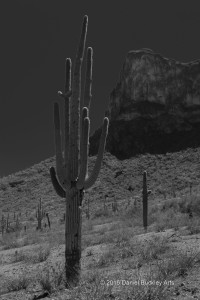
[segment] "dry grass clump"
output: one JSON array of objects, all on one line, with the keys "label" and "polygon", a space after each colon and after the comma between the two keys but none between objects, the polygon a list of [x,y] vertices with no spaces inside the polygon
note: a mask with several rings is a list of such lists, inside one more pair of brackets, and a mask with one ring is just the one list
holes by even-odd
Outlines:
[{"label": "dry grass clump", "polygon": [[172,252],[168,258],[161,261],[157,262],[158,271],[162,276],[166,276],[173,275],[173,277],[185,276],[187,273],[195,264],[200,262],[200,252],[195,250],[192,250],[188,251],[187,249],[184,251],[176,251]]},{"label": "dry grass clump", "polygon": [[27,233],[22,232],[18,232],[6,233],[2,236],[2,238],[1,242],[3,246],[3,249],[6,250],[10,249],[23,247],[27,245],[35,244],[39,244],[41,241],[42,240],[40,232],[34,231],[29,230]]},{"label": "dry grass clump", "polygon": [[23,247],[22,243],[19,240],[19,238],[17,234],[15,233],[7,233],[2,236],[2,240],[1,241],[3,246],[3,250],[7,250],[9,249]]},{"label": "dry grass clump", "polygon": [[17,277],[12,278],[8,278],[6,282],[6,292],[19,291],[23,289],[27,289],[32,280],[32,278],[27,275],[27,271],[25,268],[21,273],[17,275]]},{"label": "dry grass clump", "polygon": [[109,250],[102,254],[99,259],[95,262],[94,266],[99,268],[107,266],[111,264],[111,263],[115,263],[118,260],[116,250],[112,249],[109,249]]},{"label": "dry grass clump", "polygon": [[120,273],[113,275],[112,278],[108,278],[108,276],[103,273],[95,271],[92,274],[86,275],[82,278],[80,283],[78,287],[70,292],[71,299],[75,299],[76,300],[80,299],[85,300],[93,299],[97,300],[104,299],[116,299],[125,300],[130,299],[137,300],[135,299],[146,300],[153,299],[157,300],[162,299],[162,300],[169,299],[165,284],[160,285],[152,284],[150,282],[160,281],[160,278],[156,278],[155,274],[149,274],[144,278],[139,276],[136,280],[130,275],[125,276]]},{"label": "dry grass clump", "polygon": [[188,221],[187,228],[189,231],[189,232],[191,235],[200,233],[200,219],[198,218],[194,218],[196,219],[191,219]]},{"label": "dry grass clump", "polygon": [[198,195],[192,195],[190,196],[185,196],[177,198],[170,199],[158,205],[151,207],[149,211],[149,225],[153,223],[155,231],[163,231],[164,229],[173,228],[177,229],[183,226],[187,226],[191,233],[199,233],[199,223],[200,203],[200,199]]},{"label": "dry grass clump", "polygon": [[43,262],[47,260],[51,252],[51,247],[47,245],[41,245],[32,253],[25,253],[25,252],[21,250],[19,251],[15,251],[14,257],[12,262],[14,263],[18,262],[23,261],[26,263],[38,263]]},{"label": "dry grass clump", "polygon": [[65,286],[65,270],[64,266],[65,266],[64,262],[58,262],[53,265],[48,262],[43,266],[42,272],[38,273],[37,277],[36,275],[36,280],[40,285],[42,289],[46,291],[50,294],[57,291]]},{"label": "dry grass clump", "polygon": [[182,199],[178,201],[179,211],[182,213],[192,213],[193,216],[200,216],[200,195],[196,194],[196,195],[185,196],[181,198]]},{"label": "dry grass clump", "polygon": [[92,219],[106,217],[106,218],[111,216],[112,215],[112,211],[108,209],[98,208],[100,209],[97,209],[92,217]]},{"label": "dry grass clump", "polygon": [[154,230],[158,232],[162,231],[166,229],[174,228],[176,230],[181,227],[186,225],[187,224],[189,220],[189,216],[180,213],[176,213],[173,209],[169,209],[168,211],[164,212],[160,212],[159,215],[157,215],[156,221],[154,225]]},{"label": "dry grass clump", "polygon": [[123,241],[128,241],[131,237],[135,236],[134,235],[133,231],[129,228],[124,228],[120,229],[117,231],[110,231],[106,232],[106,227],[103,234],[102,232],[98,239],[98,244],[115,243],[119,243]]},{"label": "dry grass clump", "polygon": [[164,237],[156,236],[157,235],[153,236],[152,237],[149,241],[145,242],[141,242],[138,247],[137,252],[139,255],[139,259],[140,263],[146,263],[150,261],[158,259],[160,255],[166,252],[169,248],[168,242],[168,238]]}]

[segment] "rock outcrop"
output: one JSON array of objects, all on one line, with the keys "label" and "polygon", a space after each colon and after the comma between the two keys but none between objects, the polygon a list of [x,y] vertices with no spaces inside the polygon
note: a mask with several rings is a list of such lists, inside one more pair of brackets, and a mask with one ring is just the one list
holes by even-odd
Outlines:
[{"label": "rock outcrop", "polygon": [[[165,58],[159,54],[147,48],[129,52],[124,62],[119,81],[116,87],[111,93],[107,112],[106,113],[110,120],[109,130],[106,148],[109,152],[120,159],[124,159],[140,153],[163,153],[177,151],[190,147],[195,147],[200,145],[200,60],[193,61],[188,63],[182,63],[171,59]],[[93,155],[97,153],[98,145],[98,140],[102,129],[98,129],[90,139],[90,154]]]}]

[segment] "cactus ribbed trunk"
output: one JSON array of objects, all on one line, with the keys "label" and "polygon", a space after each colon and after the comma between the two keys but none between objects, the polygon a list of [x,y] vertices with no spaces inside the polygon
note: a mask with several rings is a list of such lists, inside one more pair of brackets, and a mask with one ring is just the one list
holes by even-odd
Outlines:
[{"label": "cactus ribbed trunk", "polygon": [[66,281],[69,286],[77,282],[79,278],[80,267],[81,251],[81,208],[79,207],[80,199],[80,191],[75,187],[70,191],[71,197],[68,193],[66,197],[67,203],[66,209],[65,232],[65,239],[66,243],[65,250],[65,255],[66,275]]},{"label": "cactus ribbed trunk", "polygon": [[[88,21],[88,17],[84,16],[82,30],[74,67],[73,80],[71,86],[71,61],[68,57],[66,61],[65,78],[65,93],[58,92],[64,99],[65,103],[64,114],[65,112],[64,147],[62,147],[62,143],[60,123],[59,105],[55,102],[54,109],[55,143],[56,148],[56,170],[52,167],[50,168],[51,180],[57,194],[61,197],[66,199],[65,228],[65,241],[66,245],[65,252],[66,282],[66,287],[76,286],[79,283],[81,251],[81,246],[82,202],[85,190],[90,188],[95,182],[99,173],[101,166],[108,128],[108,118],[104,118],[102,132],[98,154],[92,173],[88,177],[89,132],[90,128],[89,111],[91,96],[92,72],[93,53],[92,48],[87,48],[87,60],[85,86],[83,102],[82,115],[80,115],[81,81],[81,69],[84,53]],[[63,152],[62,148],[64,148],[64,157]]]}]

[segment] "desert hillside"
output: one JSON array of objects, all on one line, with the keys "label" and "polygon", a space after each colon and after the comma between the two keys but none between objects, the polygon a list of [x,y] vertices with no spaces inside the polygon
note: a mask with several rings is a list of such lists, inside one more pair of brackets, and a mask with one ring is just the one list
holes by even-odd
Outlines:
[{"label": "desert hillside", "polygon": [[[137,156],[126,160],[119,160],[106,151],[100,174],[94,186],[85,193],[82,209],[82,278],[79,287],[73,290],[65,290],[62,279],[64,263],[64,222],[65,200],[57,196],[52,186],[48,169],[55,164],[55,158],[50,158],[29,168],[3,178],[0,182],[0,218],[8,219],[8,232],[0,233],[0,299],[155,299],[199,299],[200,295],[200,266],[199,245],[200,231],[200,186],[199,182],[200,174],[200,148],[189,148],[184,151],[159,155],[146,154]],[[142,218],[142,183],[144,170],[148,171],[147,176],[148,189],[152,191],[149,197],[148,230],[144,232]],[[36,211],[41,198],[43,210],[49,214],[51,229],[45,217],[42,222],[42,230],[36,230],[37,224]],[[89,172],[94,164],[96,157],[92,155],[89,159]],[[125,280],[129,281],[140,281],[138,285],[125,284]],[[150,286],[142,284],[144,280],[153,282]],[[155,285],[155,280],[164,283],[159,285]]]},{"label": "desert hillside", "polygon": [[[173,196],[175,191],[176,195],[180,196],[188,193],[192,184],[192,191],[196,191],[200,186],[199,177],[200,179],[200,148],[193,149],[191,148],[184,151],[173,153],[168,153],[165,155],[150,155],[152,154],[141,155],[125,160],[119,160],[106,151],[100,174],[95,184],[85,195],[85,200],[90,199],[93,210],[102,207],[102,202],[107,194],[107,202],[111,202],[113,198],[120,202],[125,202],[130,198],[141,197],[142,187],[142,176],[145,169],[148,174],[148,185],[152,192],[150,198],[158,198],[161,202],[165,195],[169,197]],[[59,216],[63,210],[64,204],[64,200],[58,197],[53,188],[50,177],[49,172],[50,167],[55,164],[54,158],[50,158],[35,165],[28,169],[10,175],[1,179],[0,188],[0,201],[1,213],[6,213],[8,210],[10,213],[21,212],[22,215],[26,213],[35,215],[35,210],[39,200],[41,198],[46,211],[54,216]],[[91,170],[97,157],[93,156],[89,158],[89,171]]]}]

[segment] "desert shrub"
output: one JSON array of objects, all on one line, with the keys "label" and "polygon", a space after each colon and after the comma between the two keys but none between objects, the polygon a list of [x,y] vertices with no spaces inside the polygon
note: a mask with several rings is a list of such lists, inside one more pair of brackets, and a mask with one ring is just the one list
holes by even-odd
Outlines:
[{"label": "desert shrub", "polygon": [[189,230],[190,234],[196,234],[200,233],[200,220],[197,218],[194,219],[195,218],[190,219],[188,222],[187,229]]},{"label": "desert shrub", "polygon": [[31,254],[27,255],[27,260],[26,258],[27,262],[29,262],[38,263],[46,261],[50,254],[51,250],[51,248],[47,246],[43,247],[45,246],[40,246],[36,251],[34,254]]},{"label": "desert shrub", "polygon": [[157,262],[157,265],[159,273],[163,276],[170,276],[177,277],[186,275],[187,273],[194,265],[200,258],[200,252],[195,250],[190,251],[186,250],[184,251],[176,251],[170,255],[171,256],[167,259]]},{"label": "desert shrub", "polygon": [[26,255],[25,254],[22,250],[18,251],[16,250],[13,257],[12,262],[13,263],[15,263],[23,261],[26,259]]},{"label": "desert shrub", "polygon": [[111,211],[107,209],[105,211],[103,208],[99,208],[101,209],[96,210],[93,216],[92,215],[92,219],[97,218],[106,217],[110,217],[112,213]]},{"label": "desert shrub", "polygon": [[31,278],[27,277],[27,275],[25,271],[19,275],[18,276],[17,278],[11,278],[7,280],[7,282],[6,286],[7,292],[18,291],[24,289],[26,289],[30,283]]},{"label": "desert shrub", "polygon": [[112,297],[112,286],[106,286],[106,284],[101,284],[101,279],[106,277],[102,276],[99,271],[92,271],[94,272],[90,272],[87,274],[82,275],[81,278],[80,282],[76,289],[72,289],[69,293],[70,297],[70,299],[76,299],[74,300],[83,299],[96,299],[94,300],[108,299]]},{"label": "desert shrub", "polygon": [[[82,277],[80,283],[77,288],[70,291],[70,299],[76,299],[74,300],[83,299],[93,299],[97,300],[106,299],[113,299],[128,300],[126,299],[139,300],[160,299],[164,300],[169,299],[169,295],[167,295],[167,291],[164,285],[159,286],[153,285],[148,286],[143,285],[131,284],[121,284],[122,280],[128,282],[132,282],[134,281],[131,275],[130,276],[126,276],[126,280],[124,280],[124,275],[120,273],[112,276],[112,279],[107,277],[105,274],[100,271],[94,271],[93,273],[89,273],[83,276]],[[147,281],[153,280],[160,281],[160,278],[154,274],[147,275],[146,278]],[[137,279],[142,280],[142,277]],[[119,282],[119,284],[116,289],[116,287]]]},{"label": "desert shrub", "polygon": [[46,233],[45,238],[48,243],[53,246],[53,245],[58,246],[56,245],[61,245],[65,244],[65,238],[64,229],[60,229],[62,230],[57,230],[53,231],[53,230]]},{"label": "desert shrub", "polygon": [[28,252],[29,253],[26,253],[23,251],[22,250],[18,251],[16,250],[13,258],[12,261],[14,263],[18,262],[23,261],[27,263],[38,263],[43,262],[47,260],[50,254],[51,250],[51,248],[47,246],[41,246],[32,253]]},{"label": "desert shrub", "polygon": [[139,261],[142,262],[148,262],[152,260],[157,259],[159,255],[165,253],[169,248],[168,244],[168,240],[166,237],[162,237],[154,235],[148,242],[143,242],[139,244],[139,252],[138,250],[139,257]]},{"label": "desert shrub", "polygon": [[108,265],[114,262],[116,262],[117,257],[116,256],[116,251],[112,249],[111,251],[111,249],[102,254],[98,260],[97,262],[96,260],[95,266],[98,267],[103,267]]},{"label": "desert shrub", "polygon": [[142,205],[138,205],[137,202],[133,202],[135,203],[130,204],[124,212],[124,214],[125,216],[130,218],[138,216],[140,217],[142,212]]},{"label": "desert shrub", "polygon": [[48,291],[49,293],[50,294],[55,291],[59,290],[59,289],[64,287],[65,283],[65,269],[64,265],[66,265],[62,262],[57,262],[56,264],[52,265],[50,263],[46,263],[44,267],[43,268],[42,272],[38,273],[36,277],[37,282],[41,285],[42,289]]},{"label": "desert shrub", "polygon": [[200,216],[200,196],[198,195],[190,195],[192,196],[184,197],[181,199],[182,200],[178,202],[180,212],[183,213],[187,213],[192,212],[192,213],[197,215]]},{"label": "desert shrub", "polygon": [[160,211],[166,211],[172,209],[175,211],[178,211],[179,210],[179,206],[177,200],[173,198],[174,199],[170,199],[164,202],[160,209],[162,210]]},{"label": "desert shrub", "polygon": [[3,249],[6,250],[14,248],[17,248],[22,246],[19,240],[17,235],[15,234],[17,233],[7,233],[2,236],[2,241]]},{"label": "desert shrub", "polygon": [[128,229],[123,228],[117,231],[113,231],[105,232],[105,234],[101,235],[98,239],[98,244],[109,243],[114,243],[118,244],[124,241],[128,241],[133,235],[133,233],[131,229],[130,228]]},{"label": "desert shrub", "polygon": [[183,214],[179,212],[175,212],[173,208],[172,208],[164,212],[160,212],[160,213],[155,215],[155,220],[154,229],[159,232],[160,231],[164,231],[162,230],[170,228],[174,228],[178,229],[180,227],[185,226],[188,222],[189,218],[188,214]]}]

